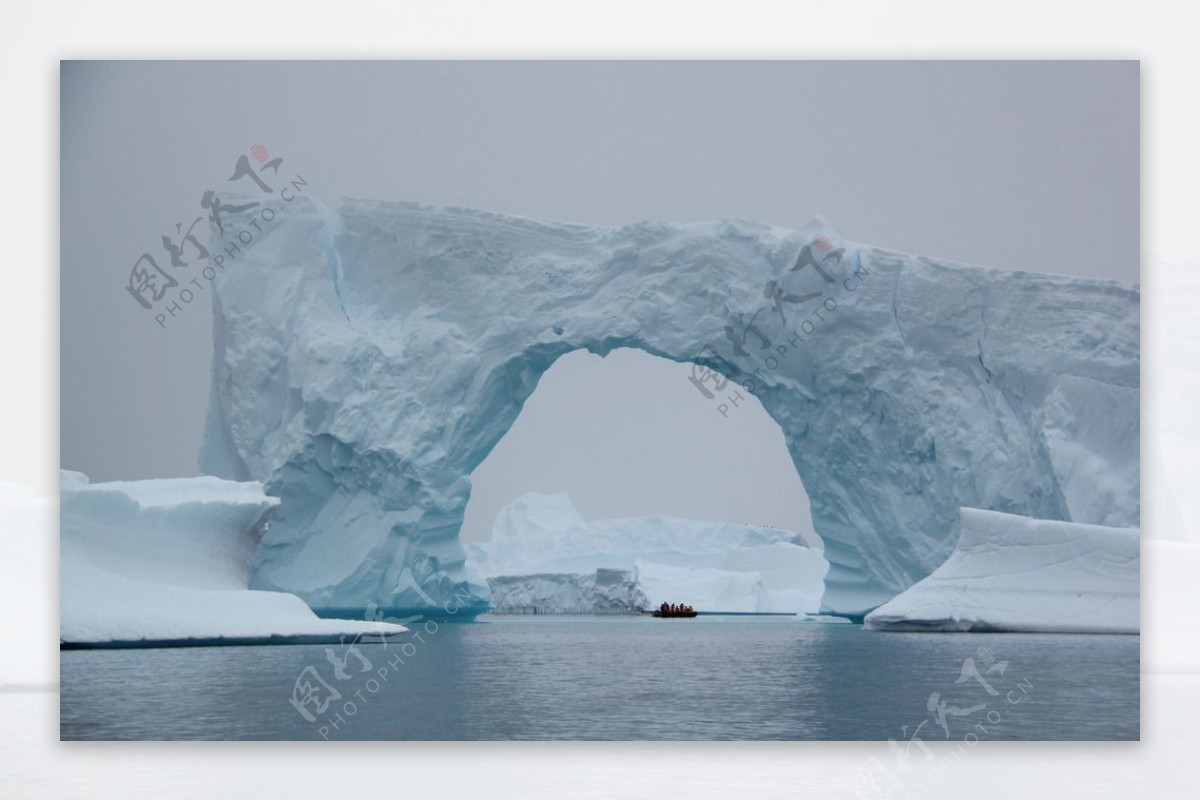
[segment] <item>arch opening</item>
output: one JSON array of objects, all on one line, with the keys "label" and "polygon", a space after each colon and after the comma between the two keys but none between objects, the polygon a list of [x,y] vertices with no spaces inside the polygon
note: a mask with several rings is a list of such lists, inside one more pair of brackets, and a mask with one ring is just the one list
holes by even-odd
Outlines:
[{"label": "arch opening", "polygon": [[[666,359],[636,348],[622,347],[602,356],[580,349],[564,353],[543,373],[513,423],[471,475],[471,488],[460,536],[472,565],[488,582],[498,611],[630,612],[635,603],[687,602],[705,611],[760,612],[818,612],[826,567],[805,490],[779,426],[750,393],[733,408],[720,411],[688,381],[694,365]],[[655,597],[672,589],[683,598]]]}]

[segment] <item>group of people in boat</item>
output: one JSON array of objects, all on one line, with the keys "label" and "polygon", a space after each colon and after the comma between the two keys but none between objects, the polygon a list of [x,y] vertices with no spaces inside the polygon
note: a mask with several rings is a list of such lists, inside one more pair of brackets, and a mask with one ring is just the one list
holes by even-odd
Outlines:
[{"label": "group of people in boat", "polygon": [[675,604],[664,602],[660,605],[659,611],[663,616],[674,615],[689,615],[694,614],[694,610],[691,605],[679,604]]}]

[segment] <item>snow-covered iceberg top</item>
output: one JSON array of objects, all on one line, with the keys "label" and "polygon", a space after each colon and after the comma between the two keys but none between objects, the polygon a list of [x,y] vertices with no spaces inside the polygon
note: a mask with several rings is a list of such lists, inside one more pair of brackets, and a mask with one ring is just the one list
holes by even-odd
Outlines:
[{"label": "snow-covered iceberg top", "polygon": [[899,630],[1067,632],[1135,633],[1139,632],[1139,530],[1036,519],[990,511],[962,508],[957,549],[933,573],[869,614],[864,621],[868,628]]},{"label": "snow-covered iceberg top", "polygon": [[221,642],[325,641],[362,634],[381,635],[402,633],[404,627],[375,621],[322,620],[299,598],[291,594],[248,590],[251,557],[279,500],[266,495],[258,482],[234,482],[208,477],[92,483],[82,474],[63,470],[60,503],[61,548],[61,602],[60,641],[67,646],[115,644],[175,644]]},{"label": "snow-covered iceberg top", "polygon": [[293,591],[318,607],[432,607],[466,593],[486,604],[487,590],[467,572],[459,536],[473,471],[513,424],[544,371],[568,351],[634,348],[675,361],[703,363],[693,374],[714,409],[752,391],[780,427],[811,502],[813,522],[830,564],[825,605],[834,612],[869,610],[926,576],[953,551],[959,506],[993,509],[1034,517],[1113,526],[1139,526],[1139,289],[1124,283],[976,267],[848,242],[823,218],[795,228],[737,219],[685,224],[646,222],[615,228],[534,220],[471,209],[347,198],[330,214],[300,197],[219,272],[214,281],[214,362],[202,469],[223,478],[260,481],[284,501],[254,561],[254,587]]},{"label": "snow-covered iceberg top", "polygon": [[703,612],[759,612],[798,613],[819,611],[828,564],[820,550],[803,545],[799,533],[776,528],[659,516],[586,521],[565,494],[530,493],[526,493],[496,513],[490,542],[468,544],[472,565],[490,581],[494,605],[501,610],[529,607],[544,612],[606,611],[655,608],[662,602],[686,603]]}]

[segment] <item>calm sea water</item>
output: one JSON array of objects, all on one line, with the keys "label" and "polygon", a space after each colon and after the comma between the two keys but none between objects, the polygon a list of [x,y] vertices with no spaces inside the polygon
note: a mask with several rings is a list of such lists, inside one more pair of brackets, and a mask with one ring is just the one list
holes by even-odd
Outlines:
[{"label": "calm sea water", "polygon": [[[759,739],[908,740],[915,732],[925,741],[963,738],[1035,740],[1137,739],[1139,735],[1139,638],[1135,636],[1072,635],[888,633],[869,631],[853,625],[802,623],[790,618],[703,617],[693,620],[658,620],[650,618],[504,617],[469,623],[419,623],[403,641],[357,645],[364,660],[340,647],[290,646],[71,651],[61,653],[61,738],[66,739],[414,739]],[[300,705],[315,719],[310,722],[291,700],[305,700],[304,686],[318,691]],[[343,664],[339,678],[330,655]]]}]

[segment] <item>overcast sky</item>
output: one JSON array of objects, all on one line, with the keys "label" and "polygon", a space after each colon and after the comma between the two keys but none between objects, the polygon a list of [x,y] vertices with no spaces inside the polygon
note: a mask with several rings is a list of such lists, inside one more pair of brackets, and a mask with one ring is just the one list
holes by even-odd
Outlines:
[{"label": "overcast sky", "polygon": [[[382,197],[471,206],[529,216],[613,226],[643,220],[692,221],[737,216],[798,228],[820,212],[849,240],[975,264],[1137,281],[1139,249],[1139,68],[1129,62],[66,62],[61,72],[61,462],[98,480],[194,475],[208,396],[212,330],[210,300],[201,296],[165,331],[122,289],[137,257],[201,214],[200,194],[229,177],[236,157],[260,142],[309,182],[307,193],[330,205],[341,196]],[[589,518],[660,513],[806,528],[808,507],[777,428],[757,406],[725,420],[693,401],[678,366],[638,353],[619,352],[605,360],[582,352],[564,357],[546,376],[508,436],[478,470],[464,536],[484,537],[494,510],[525,490],[568,491]],[[699,436],[720,442],[730,459],[710,464],[693,445]]]}]

